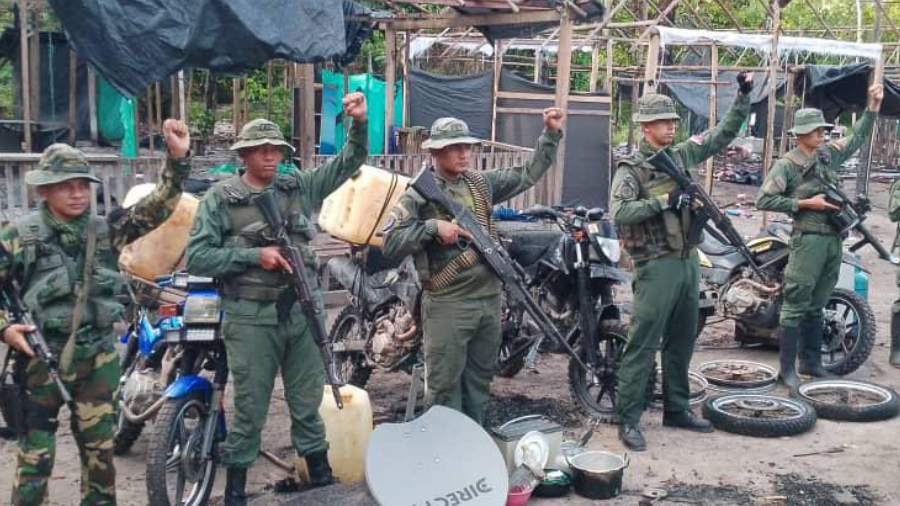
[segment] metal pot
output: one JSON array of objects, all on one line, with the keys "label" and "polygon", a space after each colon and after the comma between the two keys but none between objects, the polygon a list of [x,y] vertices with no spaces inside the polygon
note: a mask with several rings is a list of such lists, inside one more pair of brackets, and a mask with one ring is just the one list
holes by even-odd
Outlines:
[{"label": "metal pot", "polygon": [[588,451],[572,457],[568,460],[573,480],[573,487],[577,494],[590,499],[610,499],[618,496],[622,489],[622,481],[625,468],[629,465],[630,461],[627,454],[620,456],[614,453],[599,451]]}]

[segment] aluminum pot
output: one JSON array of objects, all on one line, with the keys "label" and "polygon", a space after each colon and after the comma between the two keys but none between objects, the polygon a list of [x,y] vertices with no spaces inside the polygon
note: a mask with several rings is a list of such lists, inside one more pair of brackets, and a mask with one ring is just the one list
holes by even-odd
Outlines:
[{"label": "aluminum pot", "polygon": [[613,453],[600,451],[587,451],[574,456],[568,459],[570,469],[573,480],[573,486],[576,493],[584,497],[592,499],[609,499],[617,496],[621,493],[624,470],[630,463],[627,454],[621,456]]}]

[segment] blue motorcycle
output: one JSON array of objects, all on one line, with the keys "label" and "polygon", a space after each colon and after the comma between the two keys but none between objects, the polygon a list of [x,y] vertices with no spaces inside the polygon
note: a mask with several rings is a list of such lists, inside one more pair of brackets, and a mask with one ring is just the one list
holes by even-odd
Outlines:
[{"label": "blue motorcycle", "polygon": [[207,503],[215,478],[217,445],[224,440],[226,432],[223,400],[228,371],[225,349],[221,333],[221,317],[220,297],[215,279],[192,276],[186,273],[174,273],[169,279],[157,280],[159,284],[166,284],[186,292],[185,300],[178,305],[178,314],[161,320],[157,325],[160,340],[169,348],[176,348],[181,352],[176,378],[165,390],[160,401],[160,407],[150,433],[147,452],[147,482],[148,504],[152,506],[201,506]]}]

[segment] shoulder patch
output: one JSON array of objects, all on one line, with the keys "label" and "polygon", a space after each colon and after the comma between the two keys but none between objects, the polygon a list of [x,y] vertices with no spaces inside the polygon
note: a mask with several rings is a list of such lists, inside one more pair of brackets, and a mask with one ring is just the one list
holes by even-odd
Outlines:
[{"label": "shoulder patch", "polygon": [[706,138],[706,134],[697,134],[697,135],[690,136],[689,141],[697,145],[702,145]]}]

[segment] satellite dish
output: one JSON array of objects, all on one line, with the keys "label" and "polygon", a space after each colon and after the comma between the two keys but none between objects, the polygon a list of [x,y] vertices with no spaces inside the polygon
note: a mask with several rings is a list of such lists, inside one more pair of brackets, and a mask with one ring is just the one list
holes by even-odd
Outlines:
[{"label": "satellite dish", "polygon": [[408,423],[379,425],[371,434],[365,453],[365,474],[367,484],[373,497],[381,506],[503,506],[507,500],[508,486],[507,466],[496,444],[484,429],[468,417],[454,410],[441,406],[434,406],[420,417]]}]

